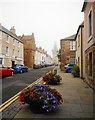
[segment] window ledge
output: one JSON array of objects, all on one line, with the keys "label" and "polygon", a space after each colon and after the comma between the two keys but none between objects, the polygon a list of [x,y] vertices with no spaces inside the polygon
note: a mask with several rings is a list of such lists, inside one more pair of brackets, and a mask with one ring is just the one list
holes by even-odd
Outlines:
[{"label": "window ledge", "polygon": [[9,43],[9,41],[5,41],[8,43]]}]

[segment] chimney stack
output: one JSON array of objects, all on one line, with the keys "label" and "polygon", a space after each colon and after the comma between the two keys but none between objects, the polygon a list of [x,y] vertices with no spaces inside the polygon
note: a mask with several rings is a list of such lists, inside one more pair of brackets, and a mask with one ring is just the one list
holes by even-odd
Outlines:
[{"label": "chimney stack", "polygon": [[14,27],[15,26],[11,27],[10,31],[14,34],[16,34],[16,31]]}]

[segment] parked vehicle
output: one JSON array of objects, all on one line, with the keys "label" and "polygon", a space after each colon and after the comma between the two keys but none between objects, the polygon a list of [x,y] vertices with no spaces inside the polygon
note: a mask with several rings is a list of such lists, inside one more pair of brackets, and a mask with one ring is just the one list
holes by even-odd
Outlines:
[{"label": "parked vehicle", "polygon": [[10,67],[5,66],[1,65],[0,66],[0,76],[3,77],[8,76],[12,76],[14,74],[14,70]]},{"label": "parked vehicle", "polygon": [[42,68],[41,64],[36,64],[38,65],[34,64],[33,68],[36,69]]},{"label": "parked vehicle", "polygon": [[67,72],[71,72],[71,71],[73,67],[73,65],[72,64],[68,64],[64,66],[64,71]]},{"label": "parked vehicle", "polygon": [[19,73],[28,72],[28,67],[20,64],[15,64],[11,67],[13,68],[15,73]]}]

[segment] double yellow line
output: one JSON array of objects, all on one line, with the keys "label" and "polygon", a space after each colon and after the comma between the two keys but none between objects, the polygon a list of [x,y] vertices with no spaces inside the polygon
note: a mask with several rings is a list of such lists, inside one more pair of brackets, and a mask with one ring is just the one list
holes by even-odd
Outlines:
[{"label": "double yellow line", "polygon": [[[1,105],[0,106],[0,112],[1,112],[14,102],[16,100],[17,100],[19,95],[21,91],[14,96],[5,102]],[[41,82],[42,78],[43,77],[40,78],[25,88],[31,87],[30,86],[38,83]]]},{"label": "double yellow line", "polygon": [[[4,109],[6,109],[8,106],[11,105],[15,100],[17,100],[20,93],[21,91],[11,98],[2,104],[2,105],[0,105],[0,112],[2,112]],[[38,79],[36,81],[31,84],[29,86],[26,87],[27,88],[30,87],[32,85],[39,83],[42,81],[42,77],[39,78],[39,79]],[[48,74],[51,70],[45,74]],[[25,89],[25,88],[24,88]]]}]

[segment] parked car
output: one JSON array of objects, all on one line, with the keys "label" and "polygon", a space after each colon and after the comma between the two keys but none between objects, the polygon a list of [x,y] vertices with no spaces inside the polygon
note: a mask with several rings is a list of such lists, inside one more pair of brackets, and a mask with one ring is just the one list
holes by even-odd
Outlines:
[{"label": "parked car", "polygon": [[15,64],[11,67],[13,68],[15,73],[19,73],[28,72],[28,67],[20,64]]},{"label": "parked car", "polygon": [[12,76],[14,74],[14,70],[10,67],[5,66],[1,65],[0,66],[0,76],[3,77],[8,76]]},{"label": "parked car", "polygon": [[64,71],[67,72],[71,72],[71,71],[73,67],[73,65],[72,64],[68,64],[64,66]]},{"label": "parked car", "polygon": [[36,64],[38,65],[34,64],[33,69],[37,69],[42,68],[41,64]]}]

